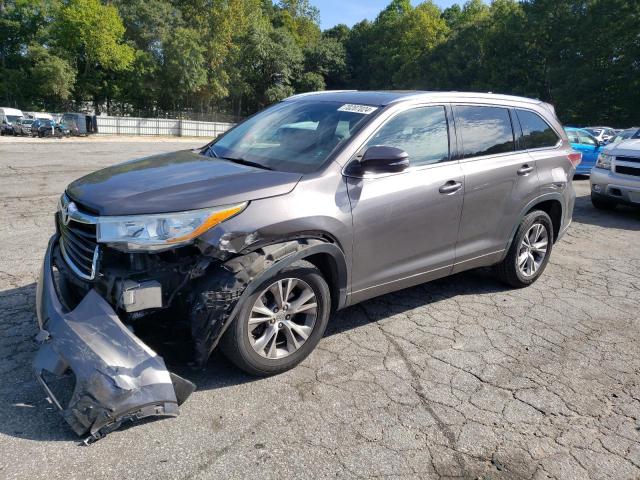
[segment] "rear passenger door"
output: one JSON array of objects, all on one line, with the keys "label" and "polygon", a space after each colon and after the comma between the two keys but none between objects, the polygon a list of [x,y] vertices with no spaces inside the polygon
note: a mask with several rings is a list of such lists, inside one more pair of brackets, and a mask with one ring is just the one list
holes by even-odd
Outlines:
[{"label": "rear passenger door", "polygon": [[456,252],[456,262],[454,273],[460,271],[497,262],[505,249],[524,206],[537,195],[538,181],[535,160],[519,144],[521,129],[514,111],[508,107],[489,105],[455,105],[454,115],[459,145],[461,145],[460,162],[465,180],[464,202]]}]

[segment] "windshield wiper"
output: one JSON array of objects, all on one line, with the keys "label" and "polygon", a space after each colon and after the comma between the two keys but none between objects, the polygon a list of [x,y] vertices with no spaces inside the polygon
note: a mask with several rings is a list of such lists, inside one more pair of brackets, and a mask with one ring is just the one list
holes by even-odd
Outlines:
[{"label": "windshield wiper", "polygon": [[260,163],[254,162],[240,158],[224,157],[220,156],[219,158],[230,161],[235,163],[253,167],[262,169],[267,170],[273,170],[273,169]]}]

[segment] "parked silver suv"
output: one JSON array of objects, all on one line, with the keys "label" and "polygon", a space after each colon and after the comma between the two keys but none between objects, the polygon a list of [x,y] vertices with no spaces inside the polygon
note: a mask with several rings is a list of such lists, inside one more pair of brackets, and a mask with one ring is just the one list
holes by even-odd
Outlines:
[{"label": "parked silver suv", "polygon": [[607,146],[601,153],[594,168],[592,169],[590,178],[591,186],[591,202],[597,209],[614,209],[619,203],[634,206],[640,206],[640,139],[629,139]]},{"label": "parked silver suv", "polygon": [[107,168],[73,182],[62,196],[56,219],[57,231],[47,250],[37,295],[42,347],[35,361],[35,373],[48,390],[43,371],[59,374],[70,369],[76,376],[75,394],[67,405],[54,400],[76,432],[98,437],[128,419],[177,414],[177,405],[191,393],[194,385],[167,371],[164,362],[138,337],[151,329],[173,331],[182,324],[189,331],[197,362],[203,364],[220,341],[224,353],[239,367],[255,375],[273,375],[297,365],[316,347],[324,332],[332,312],[376,296],[477,267],[494,266],[499,278],[515,288],[532,284],[545,270],[553,245],[569,227],[575,201],[571,179],[581,158],[572,148],[550,105],[534,100],[492,94],[346,91],[308,94],[292,97],[255,115],[200,150],[159,155]]}]

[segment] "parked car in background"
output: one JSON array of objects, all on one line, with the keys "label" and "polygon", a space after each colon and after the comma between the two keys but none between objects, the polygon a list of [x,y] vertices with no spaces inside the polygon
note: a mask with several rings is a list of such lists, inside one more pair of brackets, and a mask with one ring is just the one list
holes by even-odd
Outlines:
[{"label": "parked car in background", "polygon": [[23,112],[18,109],[6,107],[0,107],[0,135],[14,135],[13,124],[19,119],[24,117]]},{"label": "parked car in background", "polygon": [[592,170],[590,181],[591,185],[591,202],[597,209],[613,209],[619,204],[623,204],[640,207],[640,139],[627,139],[605,147],[602,151],[595,166]]},{"label": "parked car in background", "polygon": [[616,134],[615,130],[609,127],[584,127],[584,130],[588,131],[592,135],[600,142],[604,144],[608,143],[608,141],[612,139]]},{"label": "parked car in background", "polygon": [[640,127],[634,127],[618,132],[609,142],[610,144],[614,144],[626,139],[631,139],[640,138]]},{"label": "parked car in background", "polygon": [[62,115],[61,121],[68,126],[72,135],[79,135],[83,136],[97,131],[96,125],[95,116],[83,113],[75,113],[67,112]]},{"label": "parked car in background", "polygon": [[64,136],[68,136],[70,132],[69,128],[63,123],[58,123],[52,120],[35,120],[32,125],[32,136],[45,137],[54,136],[60,138]]},{"label": "parked car in background", "polygon": [[54,120],[54,118],[52,114],[44,112],[24,112],[24,117],[29,119],[38,120],[36,119],[45,120]]},{"label": "parked car in background", "polygon": [[13,123],[13,134],[16,135],[22,136],[26,135],[31,136],[31,131],[32,125],[35,120],[27,118],[20,118]]},{"label": "parked car in background", "polygon": [[573,149],[580,152],[582,155],[582,161],[578,166],[575,173],[578,174],[588,175],[595,164],[602,148],[603,143],[599,141],[585,129],[566,127],[565,130]]}]

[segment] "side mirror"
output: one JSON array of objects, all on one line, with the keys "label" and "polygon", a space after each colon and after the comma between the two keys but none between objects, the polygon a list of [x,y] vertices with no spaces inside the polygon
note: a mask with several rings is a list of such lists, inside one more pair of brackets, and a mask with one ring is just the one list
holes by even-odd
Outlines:
[{"label": "side mirror", "polygon": [[405,151],[398,148],[387,146],[370,146],[365,152],[359,163],[362,171],[368,171],[381,173],[388,172],[399,172],[404,170],[409,167],[409,154]]}]

